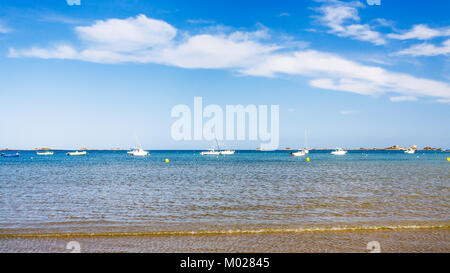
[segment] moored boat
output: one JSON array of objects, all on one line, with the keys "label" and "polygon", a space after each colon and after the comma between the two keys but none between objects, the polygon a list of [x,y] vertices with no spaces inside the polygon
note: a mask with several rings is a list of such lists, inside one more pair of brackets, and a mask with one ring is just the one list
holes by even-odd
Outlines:
[{"label": "moored boat", "polygon": [[2,152],[1,157],[10,158],[14,157],[18,157],[21,155],[17,152],[16,154],[5,154],[3,153]]},{"label": "moored boat", "polygon": [[50,151],[38,152],[40,151],[36,152],[36,155],[42,155],[46,156],[49,155],[53,155],[54,153]]},{"label": "moored boat", "polygon": [[220,154],[223,155],[234,155],[235,151],[233,150],[226,149],[228,150],[224,150],[220,151]]},{"label": "moored boat", "polygon": [[306,151],[308,150],[300,150],[296,152],[291,152],[291,154],[290,152],[291,156],[296,156],[301,157],[299,156],[304,156],[308,153]]},{"label": "moored boat", "polygon": [[79,152],[81,151],[76,151],[74,152],[67,152],[66,155],[71,156],[83,156],[87,154],[87,153],[88,152],[84,151]]},{"label": "moored boat", "polygon": [[144,150],[140,148],[136,148],[138,149],[135,149],[131,151],[127,152],[129,154],[133,156],[145,156],[149,155],[149,152]]},{"label": "moored boat", "polygon": [[341,148],[337,148],[336,150],[331,152],[332,155],[340,155],[338,156],[343,155],[344,155],[348,152],[346,151]]},{"label": "moored boat", "polygon": [[208,151],[204,151],[199,154],[203,155],[220,155],[220,151],[217,151],[213,149],[212,149]]}]

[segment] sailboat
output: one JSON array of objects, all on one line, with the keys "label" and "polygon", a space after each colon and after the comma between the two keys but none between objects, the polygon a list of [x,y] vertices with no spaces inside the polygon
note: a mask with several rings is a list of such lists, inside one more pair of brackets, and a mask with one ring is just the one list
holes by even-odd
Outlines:
[{"label": "sailboat", "polygon": [[223,155],[234,155],[235,151],[233,150],[226,149],[228,150],[224,150],[220,151],[220,154]]},{"label": "sailboat", "polygon": [[54,155],[54,153],[50,151],[45,151],[41,152],[37,151],[36,154],[37,155],[44,155],[45,156],[50,155]]},{"label": "sailboat", "polygon": [[224,150],[220,150],[219,144],[218,143],[216,138],[217,147],[221,155],[234,155],[235,151],[233,150],[228,149]]},{"label": "sailboat", "polygon": [[220,147],[218,143],[217,139],[216,137],[216,142],[217,150],[216,150],[213,148],[208,151],[203,151],[199,154],[204,155],[232,155],[236,152],[233,150],[228,150],[230,149],[224,150],[220,150]]},{"label": "sailboat", "polygon": [[305,144],[305,148],[303,149],[301,149],[296,152],[290,152],[291,156],[304,156],[309,153],[309,150],[307,148],[307,138],[306,129],[305,131],[305,139],[304,137]]},{"label": "sailboat", "polygon": [[77,151],[73,152],[67,152],[66,155],[71,156],[83,156],[87,154],[87,152],[85,151],[79,152],[81,151]]},{"label": "sailboat", "polygon": [[134,149],[128,152],[127,153],[133,156],[145,156],[149,155],[149,152],[142,149],[139,141],[137,137],[138,136],[135,136],[136,138],[137,147]]},{"label": "sailboat", "polygon": [[199,154],[204,155],[220,155],[220,151],[216,151],[213,147],[213,149],[211,149],[207,151],[203,151]]},{"label": "sailboat", "polygon": [[306,155],[306,151],[305,153],[306,150],[300,150],[297,152],[292,152],[290,153],[292,157],[293,156],[304,156]]},{"label": "sailboat", "polygon": [[408,148],[405,152],[405,153],[410,154],[414,154],[415,152],[415,150],[411,148]]}]

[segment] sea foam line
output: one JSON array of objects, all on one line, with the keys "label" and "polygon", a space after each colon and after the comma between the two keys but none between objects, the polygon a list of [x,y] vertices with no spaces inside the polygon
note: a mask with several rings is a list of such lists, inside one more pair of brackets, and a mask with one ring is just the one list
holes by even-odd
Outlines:
[{"label": "sea foam line", "polygon": [[11,234],[0,234],[0,238],[22,238],[43,237],[102,237],[137,236],[189,236],[212,235],[226,235],[265,234],[288,233],[340,232],[365,231],[382,231],[389,230],[393,231],[400,230],[440,229],[449,229],[450,225],[386,225],[384,226],[348,226],[326,227],[311,227],[289,228],[273,228],[251,229],[240,229],[218,230],[204,230],[182,231],[159,231],[137,232],[106,232],[90,233],[86,232],[76,233],[33,233]]}]

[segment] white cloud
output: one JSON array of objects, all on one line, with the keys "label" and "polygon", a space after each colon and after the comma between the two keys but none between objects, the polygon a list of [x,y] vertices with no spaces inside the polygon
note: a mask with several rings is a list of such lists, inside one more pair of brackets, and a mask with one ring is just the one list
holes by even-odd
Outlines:
[{"label": "white cloud", "polygon": [[0,34],[4,34],[8,33],[12,31],[12,29],[6,26],[1,22],[0,23]]},{"label": "white cloud", "polygon": [[198,19],[189,19],[185,21],[188,23],[193,24],[213,24],[216,22],[212,20]]},{"label": "white cloud", "polygon": [[411,101],[417,101],[417,97],[411,96],[398,96],[394,97],[390,97],[389,100],[393,102]]},{"label": "white cloud", "polygon": [[386,43],[385,40],[379,32],[373,31],[368,24],[361,24],[349,23],[351,22],[360,21],[360,17],[358,15],[357,7],[360,7],[360,5],[357,6],[339,2],[334,3],[336,4],[323,6],[317,9],[323,14],[319,19],[321,23],[329,27],[330,29],[329,33],[335,34],[340,37],[347,37],[358,40],[370,42],[376,45],[382,45]]},{"label": "white cloud", "polygon": [[415,45],[412,46],[408,48],[395,53],[395,55],[401,55],[422,56],[429,56],[446,55],[450,54],[450,38],[442,43],[442,46],[436,46],[432,44],[426,43]]},{"label": "white cloud", "polygon": [[344,110],[340,111],[340,114],[343,115],[350,115],[358,113],[358,111],[354,110]]},{"label": "white cloud", "polygon": [[[260,26],[258,30],[252,32],[238,31],[225,32],[217,31],[194,35],[178,35],[178,30],[166,22],[148,18],[144,14],[134,18],[99,21],[90,26],[74,28],[82,44],[78,48],[66,44],[47,48],[34,47],[22,50],[10,48],[9,57],[25,57],[70,59],[101,63],[121,63],[125,62],[148,63],[155,63],[187,68],[222,69],[230,69],[245,75],[268,77],[275,77],[279,75],[297,75],[311,78],[309,84],[313,87],[324,89],[349,92],[366,95],[377,95],[389,92],[396,93],[406,96],[429,96],[444,99],[450,99],[450,87],[448,83],[415,77],[405,74],[392,72],[376,66],[364,65],[330,53],[301,49],[292,46],[292,40],[280,39],[276,44],[266,28]],[[348,15],[335,15],[335,18],[343,18]]]},{"label": "white cloud", "polygon": [[71,46],[65,45],[60,45],[49,49],[45,49],[39,48],[34,47],[30,49],[18,51],[12,48],[9,49],[9,57],[32,57],[46,59],[76,59],[78,55],[76,51]]},{"label": "white cloud", "polygon": [[440,29],[434,29],[430,28],[426,25],[422,24],[418,25],[415,25],[411,30],[406,32],[402,34],[397,34],[391,33],[386,36],[392,39],[405,40],[411,39],[424,40],[434,39],[433,38],[441,36],[450,36],[450,29],[449,27]]},{"label": "white cloud", "polygon": [[250,75],[273,77],[277,74],[299,75],[313,77],[310,83],[311,86],[325,89],[350,92],[367,95],[375,95],[390,92],[394,92],[406,95],[417,96],[432,96],[437,97],[450,98],[450,85],[444,82],[414,77],[407,74],[392,72],[379,67],[363,65],[343,58],[336,55],[311,50],[307,50],[284,54],[273,54],[267,57],[262,61],[242,71],[242,73]]},{"label": "white cloud", "polygon": [[102,49],[127,52],[163,45],[167,45],[175,37],[177,30],[169,24],[163,21],[148,18],[144,15],[138,15],[137,17],[124,19],[112,19],[96,21],[92,26],[80,27],[76,27],[75,29],[79,37],[86,42],[89,42],[91,46]]},{"label": "white cloud", "polygon": [[437,99],[436,102],[443,103],[449,103],[450,105],[450,99]]}]

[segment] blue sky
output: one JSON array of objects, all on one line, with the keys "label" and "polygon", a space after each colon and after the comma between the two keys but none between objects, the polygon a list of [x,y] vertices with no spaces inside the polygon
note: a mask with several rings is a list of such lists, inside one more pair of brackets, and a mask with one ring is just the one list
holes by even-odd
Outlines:
[{"label": "blue sky", "polygon": [[[81,5],[67,5],[66,1],[2,1],[0,5],[0,94],[2,109],[0,121],[0,147],[19,148],[52,147],[57,148],[93,148],[130,147],[135,144],[135,133],[146,149],[203,149],[212,146],[208,141],[173,141],[170,135],[170,128],[175,119],[170,116],[171,108],[178,104],[193,105],[193,96],[203,96],[203,104],[218,104],[224,108],[228,104],[280,105],[280,148],[303,146],[304,131],[308,130],[308,142],[310,147],[385,147],[393,144],[450,147],[450,61],[450,1],[381,1],[381,6],[370,6],[364,1],[99,1],[81,0]],[[250,149],[258,147],[260,143],[249,141],[224,143],[233,148]]]}]

